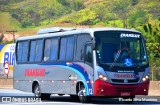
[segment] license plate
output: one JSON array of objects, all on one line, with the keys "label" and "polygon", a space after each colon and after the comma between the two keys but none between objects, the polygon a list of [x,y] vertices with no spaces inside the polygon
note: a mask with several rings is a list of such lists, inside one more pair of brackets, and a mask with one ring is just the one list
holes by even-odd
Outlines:
[{"label": "license plate", "polygon": [[115,73],[114,76],[115,79],[134,79],[135,78],[134,74],[130,73]]},{"label": "license plate", "polygon": [[130,96],[130,92],[121,92],[121,96]]}]

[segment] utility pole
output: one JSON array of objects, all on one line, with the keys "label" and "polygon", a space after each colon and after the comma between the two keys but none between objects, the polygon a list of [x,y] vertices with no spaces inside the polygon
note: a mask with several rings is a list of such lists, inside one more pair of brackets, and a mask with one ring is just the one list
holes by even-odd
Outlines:
[{"label": "utility pole", "polygon": [[152,68],[152,82],[154,79],[153,80],[154,77],[154,69],[156,66],[155,64]]},{"label": "utility pole", "polygon": [[17,32],[17,30],[8,30],[5,32],[8,32],[12,34],[13,36],[13,41],[15,44],[15,32]]}]

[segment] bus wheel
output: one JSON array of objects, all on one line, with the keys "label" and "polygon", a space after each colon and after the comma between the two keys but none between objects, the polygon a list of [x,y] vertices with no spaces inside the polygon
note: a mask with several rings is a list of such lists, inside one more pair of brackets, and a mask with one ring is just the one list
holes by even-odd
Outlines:
[{"label": "bus wheel", "polygon": [[36,98],[40,98],[41,96],[40,88],[38,84],[34,87],[34,94]]},{"label": "bus wheel", "polygon": [[85,88],[82,84],[82,86],[80,88],[78,93],[79,99],[80,102],[85,103],[89,100],[87,99],[88,97],[86,95]]},{"label": "bus wheel", "polygon": [[49,99],[50,98],[50,94],[41,93],[40,86],[37,84],[34,89],[34,92],[35,98],[41,98],[42,100]]},{"label": "bus wheel", "polygon": [[79,97],[76,95],[70,95],[71,99],[71,100],[76,102],[79,101]]},{"label": "bus wheel", "polygon": [[57,94],[60,96],[66,95],[64,94]]},{"label": "bus wheel", "polygon": [[41,99],[44,100],[49,100],[50,99],[50,95],[52,94],[42,93],[41,95]]}]

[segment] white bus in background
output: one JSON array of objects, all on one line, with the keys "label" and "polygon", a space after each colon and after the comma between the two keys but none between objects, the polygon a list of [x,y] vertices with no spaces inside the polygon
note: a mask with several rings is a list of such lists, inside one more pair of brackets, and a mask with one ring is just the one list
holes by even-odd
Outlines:
[{"label": "white bus in background", "polygon": [[35,95],[35,97],[48,98],[52,94],[69,94],[73,99],[78,98],[81,102],[85,102],[92,96],[103,96],[114,97],[133,98],[137,95],[148,95],[149,83],[149,64],[146,53],[145,42],[140,32],[134,30],[118,28],[98,28],[76,29],[50,28],[45,29],[41,29],[38,33],[40,35],[21,37],[16,40],[16,44],[14,72],[14,88],[20,90],[28,92],[33,92]]}]

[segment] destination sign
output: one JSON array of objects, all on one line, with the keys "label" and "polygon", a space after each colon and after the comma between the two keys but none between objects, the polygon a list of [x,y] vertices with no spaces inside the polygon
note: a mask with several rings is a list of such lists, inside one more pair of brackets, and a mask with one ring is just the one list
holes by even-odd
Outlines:
[{"label": "destination sign", "polygon": [[115,79],[134,79],[134,74],[132,73],[115,73],[114,76]]},{"label": "destination sign", "polygon": [[140,38],[140,35],[138,34],[133,34],[121,33],[120,37],[122,38],[126,37],[139,38]]}]

